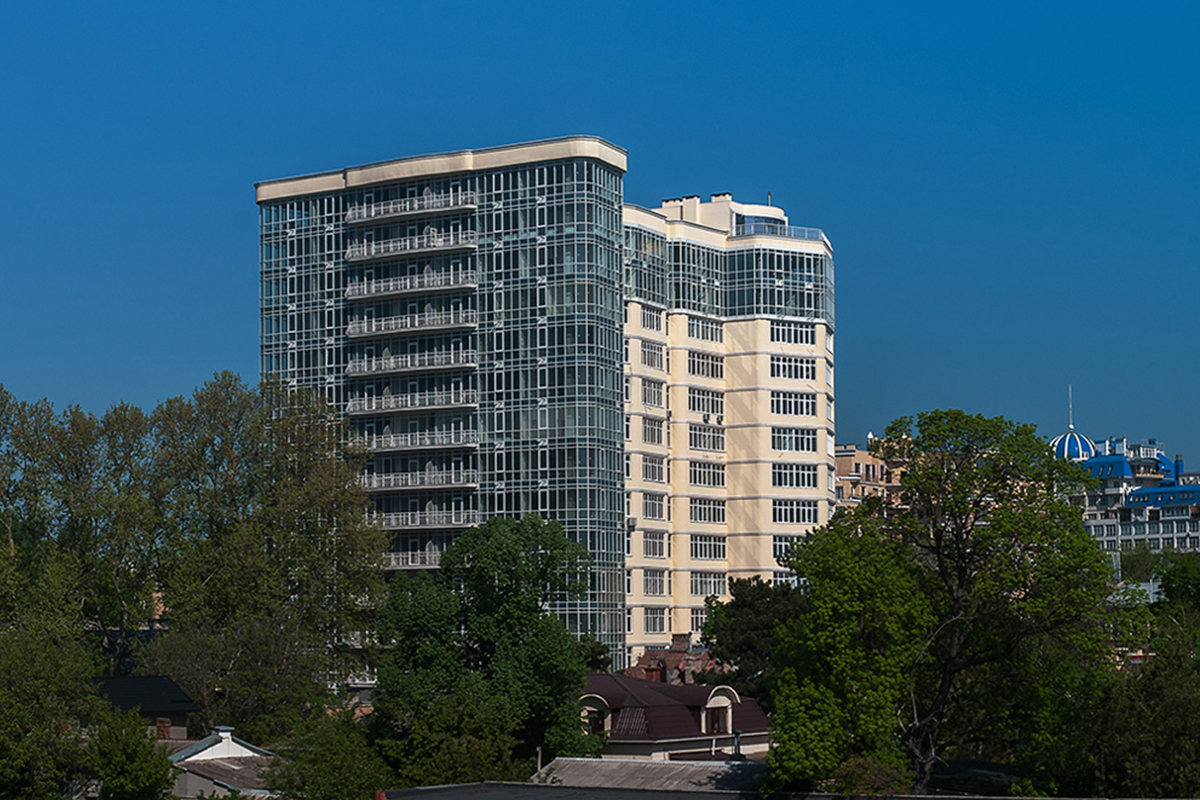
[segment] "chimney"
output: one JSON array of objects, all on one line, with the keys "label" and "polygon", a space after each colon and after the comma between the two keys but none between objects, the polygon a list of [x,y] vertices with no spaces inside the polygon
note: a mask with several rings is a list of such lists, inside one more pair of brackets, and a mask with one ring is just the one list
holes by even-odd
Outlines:
[{"label": "chimney", "polygon": [[671,652],[685,652],[690,649],[691,637],[691,633],[676,633],[672,635],[670,649]]},{"label": "chimney", "polygon": [[1177,454],[1174,463],[1174,481],[1178,484],[1184,472],[1184,465],[1181,454]]}]

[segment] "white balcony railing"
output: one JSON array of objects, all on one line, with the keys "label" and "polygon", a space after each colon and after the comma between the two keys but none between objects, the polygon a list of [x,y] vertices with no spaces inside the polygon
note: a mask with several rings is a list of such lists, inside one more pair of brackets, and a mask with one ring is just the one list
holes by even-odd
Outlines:
[{"label": "white balcony railing", "polygon": [[346,211],[345,222],[351,224],[378,219],[431,212],[473,208],[477,205],[476,192],[469,190],[460,190],[451,192],[419,197],[405,198],[364,205],[353,206]]},{"label": "white balcony railing", "polygon": [[418,568],[437,568],[440,564],[441,551],[432,550],[419,550],[406,552],[389,552],[383,554],[383,569],[388,570],[396,570]]},{"label": "white balcony railing", "polygon": [[821,229],[762,222],[756,222],[733,226],[732,234],[734,237],[745,236],[764,235],[820,241],[829,246],[829,242]]},{"label": "white balcony railing", "polygon": [[462,487],[478,485],[478,472],[473,469],[460,469],[458,470],[431,470],[411,472],[371,474],[360,476],[360,480],[366,488],[374,490],[437,487]]},{"label": "white balcony railing", "polygon": [[471,389],[425,392],[350,399],[346,407],[347,413],[371,413],[410,409],[478,405],[478,391]]},{"label": "white balcony railing", "polygon": [[347,365],[345,370],[348,375],[365,375],[444,367],[475,367],[479,361],[476,350],[455,350],[405,354],[378,358],[353,360]]},{"label": "white balcony railing", "polygon": [[423,528],[463,528],[475,525],[480,521],[480,513],[475,510],[467,510],[451,511],[395,512],[378,514],[377,518],[383,529],[388,530]]},{"label": "white balcony railing", "polygon": [[353,243],[347,249],[345,255],[347,261],[363,261],[416,252],[461,249],[474,249],[478,243],[478,234],[470,229],[444,232],[430,232],[416,236],[376,241]]},{"label": "white balcony railing", "polygon": [[462,288],[478,286],[478,274],[472,270],[456,270],[449,272],[437,272],[424,275],[411,275],[373,281],[367,281],[352,283],[345,290],[346,298],[351,299],[426,290]]},{"label": "white balcony railing", "polygon": [[408,330],[474,326],[478,324],[478,313],[473,309],[458,309],[452,311],[436,312],[370,319],[360,319],[352,321],[347,327],[347,336],[367,336]]},{"label": "white balcony railing", "polygon": [[450,431],[427,431],[396,434],[384,434],[366,438],[363,444],[371,452],[410,449],[444,447],[467,447],[479,444],[479,433],[474,430],[454,430]]}]

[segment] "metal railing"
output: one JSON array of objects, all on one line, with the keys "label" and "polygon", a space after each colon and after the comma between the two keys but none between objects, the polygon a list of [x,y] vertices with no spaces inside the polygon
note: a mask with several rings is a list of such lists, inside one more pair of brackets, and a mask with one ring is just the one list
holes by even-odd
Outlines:
[{"label": "metal railing", "polygon": [[766,235],[820,241],[829,244],[828,240],[821,229],[760,222],[733,226],[732,236]]},{"label": "metal railing", "polygon": [[431,470],[411,472],[372,474],[359,476],[362,483],[367,489],[397,489],[431,487],[464,486],[476,485],[478,481],[478,472],[473,469],[461,469],[457,470]]},{"label": "metal railing", "polygon": [[479,433],[474,430],[454,430],[452,431],[426,431],[395,434],[384,434],[364,439],[364,446],[371,451],[381,451],[417,448],[442,447],[461,447],[477,445],[479,441]]},{"label": "metal railing", "polygon": [[439,367],[476,366],[478,362],[477,350],[454,350],[404,354],[379,358],[354,360],[348,363],[345,370],[348,375],[365,375]]},{"label": "metal railing", "polygon": [[412,275],[374,281],[353,283],[346,288],[345,295],[348,299],[431,289],[454,288],[477,286],[478,278],[476,271],[439,272],[426,275]]},{"label": "metal railing", "polygon": [[345,221],[349,224],[375,219],[423,212],[471,208],[477,206],[476,193],[472,190],[462,190],[452,192],[419,197],[405,198],[365,205],[353,206],[346,211]]},{"label": "metal railing", "polygon": [[473,309],[461,309],[444,312],[430,312],[402,316],[355,320],[349,323],[346,330],[347,336],[359,336],[418,329],[445,327],[474,326],[478,324],[478,312]]},{"label": "metal railing", "polygon": [[418,550],[405,552],[389,552],[383,554],[383,570],[394,570],[414,568],[435,568],[440,565],[441,551]]},{"label": "metal railing", "polygon": [[475,510],[456,511],[396,512],[378,514],[377,518],[383,529],[388,530],[418,528],[444,528],[467,527],[478,524],[481,515]]},{"label": "metal railing", "polygon": [[351,399],[346,406],[346,413],[367,413],[422,408],[473,405],[478,405],[478,392],[472,388],[458,390],[425,392],[358,398]]},{"label": "metal railing", "polygon": [[432,250],[476,248],[478,241],[477,232],[470,230],[443,232],[430,232],[416,236],[352,244],[347,248],[345,256],[347,261],[359,261],[385,257],[407,253]]}]

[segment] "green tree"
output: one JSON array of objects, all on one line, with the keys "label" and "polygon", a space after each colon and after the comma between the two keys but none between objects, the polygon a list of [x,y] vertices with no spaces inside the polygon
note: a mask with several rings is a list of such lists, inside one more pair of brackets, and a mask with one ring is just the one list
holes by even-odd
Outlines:
[{"label": "green tree", "polygon": [[286,391],[268,384],[254,391],[226,372],[198,389],[190,399],[175,398],[161,405],[154,416],[158,476],[162,488],[163,538],[171,546],[159,572],[169,630],[149,647],[139,669],[171,675],[201,706],[200,725],[231,724],[248,737],[266,743],[286,735],[302,713],[318,707],[331,679],[360,668],[356,636],[369,628],[382,586],[377,566],[383,535],[367,521],[367,499],[358,477],[362,455],[346,444],[350,437],[344,423],[319,394]]},{"label": "green tree", "polygon": [[1095,765],[1098,781],[1095,792],[1103,796],[1190,797],[1200,795],[1200,736],[1194,724],[1200,712],[1200,615],[1189,607],[1157,610],[1156,629],[1148,648],[1154,655],[1139,669],[1125,669],[1113,690],[1094,735],[1088,743],[1090,759]]},{"label": "green tree", "polygon": [[531,516],[520,520],[496,519],[462,534],[446,552],[436,578],[425,575],[396,579],[380,617],[379,638],[391,648],[379,669],[373,729],[376,743],[396,772],[401,785],[527,777],[535,748],[542,745],[547,756],[593,754],[602,743],[583,732],[577,702],[584,671],[583,650],[558,619],[547,611],[552,603],[575,595],[584,584],[588,559],[586,549],[564,537],[560,526]]},{"label": "green tree", "polygon": [[[97,695],[90,679],[98,672],[92,655],[94,643],[85,641],[81,571],[74,554],[52,549],[36,562],[32,573],[18,577],[0,597],[0,710],[0,797],[61,798],[99,781],[105,798],[165,798],[173,779],[167,758],[146,735],[146,723],[136,716],[114,710]],[[11,560],[7,553],[0,555],[0,562]]]},{"label": "green tree", "polygon": [[373,800],[378,790],[394,788],[397,778],[368,740],[366,724],[354,719],[353,710],[345,709],[301,722],[295,734],[277,750],[280,757],[267,771],[266,778],[268,785],[285,800]]},{"label": "green tree", "polygon": [[1087,479],[1075,465],[1055,458],[1032,426],[950,410],[929,412],[892,422],[877,449],[890,463],[904,469],[898,507],[888,514],[887,530],[910,546],[919,574],[919,586],[933,617],[910,668],[910,686],[900,723],[901,740],[916,770],[915,791],[925,792],[934,763],[954,744],[978,746],[971,719],[985,703],[1004,702],[1010,694],[1014,656],[1036,641],[1051,638],[1082,653],[1102,654],[1105,641],[1104,624],[1110,570],[1094,540],[1085,531],[1079,511],[1065,499]]},{"label": "green tree", "polygon": [[169,796],[174,783],[174,773],[167,750],[159,747],[147,737],[147,724],[138,713],[109,708],[100,712],[88,737],[88,748],[93,771],[101,785],[100,800],[160,800]]},{"label": "green tree", "polygon": [[[896,735],[896,715],[902,712],[912,668],[923,663],[922,635],[931,629],[930,608],[919,589],[920,575],[911,558],[909,546],[883,531],[876,506],[867,505],[837,514],[830,523],[793,548],[784,563],[805,579],[805,612],[781,623],[776,664],[780,669],[777,707],[772,720],[775,744],[768,760],[772,785],[810,784],[833,778],[843,764],[854,758],[860,766],[871,763],[886,767],[879,774],[892,774],[905,759]],[[855,774],[872,773],[856,767]]]},{"label": "green tree", "polygon": [[1200,610],[1200,553],[1189,552],[1164,554],[1157,573],[1161,578],[1163,594],[1171,604],[1185,605],[1195,610]]},{"label": "green tree", "polygon": [[713,596],[706,599],[706,617],[700,641],[717,661],[733,668],[730,672],[710,672],[697,675],[698,681],[729,684],[738,691],[756,699],[764,710],[770,712],[775,709],[775,693],[779,675],[776,656],[779,640],[778,631],[780,625],[803,615],[807,609],[806,594],[799,588],[789,584],[772,585],[755,576],[749,579],[736,579],[729,582],[730,599],[723,603]]}]

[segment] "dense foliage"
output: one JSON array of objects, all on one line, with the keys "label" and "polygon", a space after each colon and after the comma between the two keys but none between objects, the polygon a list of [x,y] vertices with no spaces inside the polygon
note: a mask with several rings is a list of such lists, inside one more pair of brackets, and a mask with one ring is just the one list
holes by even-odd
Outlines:
[{"label": "dense foliage", "polygon": [[373,713],[359,722],[336,716],[307,727],[283,748],[293,761],[276,775],[273,784],[291,798],[368,797],[367,786],[338,795],[337,782],[327,782],[318,775],[351,774],[355,763],[364,764],[361,775],[386,776],[392,788],[489,780],[526,780],[533,771],[539,747],[544,757],[595,755],[603,741],[584,732],[577,703],[587,658],[594,649],[575,639],[548,609],[553,602],[574,596],[585,580],[589,556],[583,547],[565,538],[559,525],[530,516],[520,520],[494,519],[461,535],[444,555],[438,572],[396,577],[379,618],[377,638],[385,654],[379,667]]},{"label": "dense foliage", "polygon": [[46,402],[22,403],[0,388],[0,538],[9,565],[4,582],[30,584],[59,569],[72,581],[51,602],[75,610],[69,634],[102,656],[102,672],[164,674],[173,677],[201,706],[196,733],[207,733],[215,724],[234,725],[241,736],[267,744],[284,733],[326,692],[330,677],[353,667],[347,637],[368,627],[382,587],[377,561],[384,541],[366,517],[366,496],[358,479],[361,460],[345,444],[347,431],[335,411],[316,395],[269,386],[252,389],[230,374],[219,374],[188,398],[171,398],[149,413],[120,403],[98,417],[73,406],[58,414]]}]

